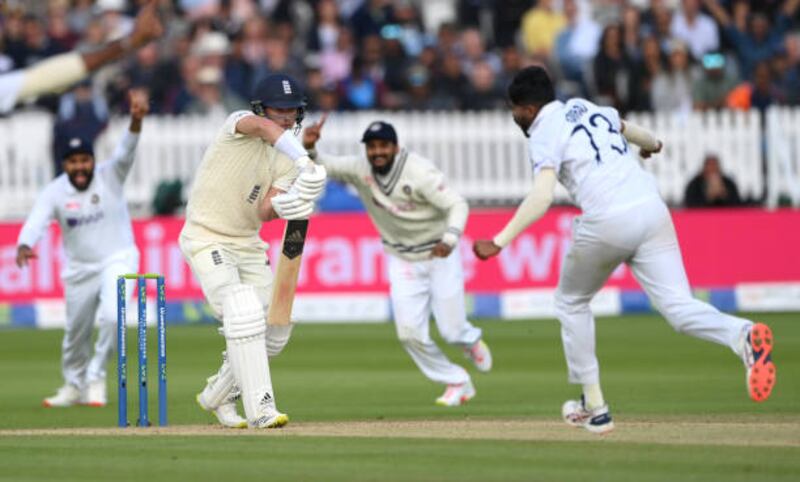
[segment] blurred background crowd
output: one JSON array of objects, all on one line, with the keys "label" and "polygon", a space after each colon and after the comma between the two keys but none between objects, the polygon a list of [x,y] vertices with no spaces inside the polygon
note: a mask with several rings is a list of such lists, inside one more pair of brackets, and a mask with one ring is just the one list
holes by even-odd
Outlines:
[{"label": "blurred background crowd", "polygon": [[[155,114],[220,114],[248,107],[253,85],[272,72],[285,72],[305,85],[311,110],[484,110],[505,108],[504,90],[516,71],[532,63],[545,64],[556,80],[559,97],[582,96],[627,112],[672,112],[679,116],[701,109],[766,109],[769,105],[800,105],[800,61],[799,0],[267,0],[160,0],[160,9],[167,28],[165,36],[126,61],[107,67],[65,95],[36,100],[34,108],[46,108],[55,114],[53,153],[56,161],[67,140],[75,136],[93,139],[104,129],[111,114],[126,112],[126,93],[131,86],[148,89]],[[0,72],[26,67],[45,57],[73,49],[88,50],[128,33],[141,0],[0,0]],[[738,204],[738,193],[723,179],[717,158],[710,156],[693,191],[687,187],[686,205],[694,191],[706,193],[709,182],[720,195],[705,204]]]},{"label": "blurred background crowd", "polygon": [[[687,111],[713,108],[763,109],[772,104],[800,103],[800,37],[795,30],[800,0],[394,0],[163,0],[160,5],[169,30],[161,42],[147,47],[127,63],[117,64],[64,97],[39,101],[66,121],[81,112],[102,119],[124,108],[126,90],[134,85],[149,88],[156,112],[166,114],[201,113],[246,107],[254,83],[275,70],[289,73],[305,83],[312,109],[333,110],[384,109],[430,110],[445,109],[481,110],[503,108],[505,85],[518,69],[533,62],[545,63],[557,79],[560,96],[584,96],[623,111]],[[46,56],[75,48],[86,50],[129,31],[139,0],[21,0],[0,2],[0,71],[24,67]]]}]

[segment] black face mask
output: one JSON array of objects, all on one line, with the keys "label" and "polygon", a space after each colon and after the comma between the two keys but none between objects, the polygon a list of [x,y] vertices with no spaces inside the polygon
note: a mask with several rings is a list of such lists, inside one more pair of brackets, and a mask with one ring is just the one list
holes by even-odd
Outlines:
[{"label": "black face mask", "polygon": [[[84,191],[88,189],[93,179],[93,169],[82,169],[68,174],[68,179],[73,186],[79,191]],[[85,186],[81,187],[76,184],[75,178],[76,176],[82,174],[86,177],[86,181]]]}]

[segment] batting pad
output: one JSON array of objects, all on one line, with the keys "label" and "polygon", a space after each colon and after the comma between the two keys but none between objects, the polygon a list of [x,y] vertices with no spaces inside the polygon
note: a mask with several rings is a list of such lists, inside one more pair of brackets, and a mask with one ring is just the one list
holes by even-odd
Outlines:
[{"label": "batting pad", "polygon": [[223,352],[223,362],[217,374],[209,378],[206,386],[203,391],[203,399],[208,406],[215,409],[227,402],[229,398],[234,391],[235,385],[235,378],[229,362],[227,358],[227,354]]},{"label": "batting pad", "polygon": [[261,406],[274,409],[274,400],[266,346],[266,328],[262,306],[253,286],[239,285],[232,288],[226,296],[223,304],[224,320],[223,326],[225,334],[228,359],[235,378],[241,390],[244,409],[248,420],[252,422],[261,418]]}]

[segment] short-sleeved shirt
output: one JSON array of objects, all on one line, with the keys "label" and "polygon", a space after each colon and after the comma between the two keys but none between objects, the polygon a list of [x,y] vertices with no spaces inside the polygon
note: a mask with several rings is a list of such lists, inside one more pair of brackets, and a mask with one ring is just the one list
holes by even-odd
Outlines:
[{"label": "short-sleeved shirt", "polygon": [[236,124],[243,118],[254,114],[248,111],[236,111],[230,115],[205,153],[197,172],[190,192],[185,223],[182,234],[196,240],[251,243],[257,241],[262,221],[259,216],[259,207],[268,191],[273,187],[286,191],[290,188],[298,173],[293,161],[278,151],[266,141],[257,137],[246,136],[236,131]]},{"label": "short-sleeved shirt", "polygon": [[528,131],[530,160],[535,174],[544,168],[554,168],[560,183],[568,190],[572,199],[586,216],[601,216],[659,196],[655,179],[642,168],[636,156],[621,133],[621,121],[616,109],[598,106],[586,100],[576,98],[564,103],[557,101],[550,102],[541,109]]}]

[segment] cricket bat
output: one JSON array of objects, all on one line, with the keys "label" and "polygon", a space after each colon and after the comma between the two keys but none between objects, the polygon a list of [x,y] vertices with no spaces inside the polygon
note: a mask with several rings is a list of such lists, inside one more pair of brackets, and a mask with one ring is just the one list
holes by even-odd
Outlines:
[{"label": "cricket bat", "polygon": [[275,274],[273,289],[267,320],[269,325],[289,325],[291,321],[291,315],[302,257],[309,221],[305,220],[291,220],[287,221],[282,243],[282,247]]}]

